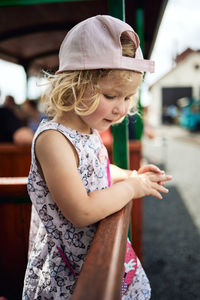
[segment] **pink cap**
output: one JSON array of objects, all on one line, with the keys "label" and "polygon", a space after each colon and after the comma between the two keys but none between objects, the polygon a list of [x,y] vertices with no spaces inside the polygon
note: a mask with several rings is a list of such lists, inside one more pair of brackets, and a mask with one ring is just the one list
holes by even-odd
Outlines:
[{"label": "pink cap", "polygon": [[[154,72],[154,62],[152,61],[143,59],[142,51],[139,45],[139,40],[138,36],[128,24],[116,18],[106,15],[97,15],[81,22],[71,29],[67,34],[61,45],[59,53],[59,69],[56,73],[58,73],[69,70],[79,70],[102,69],[120,69],[136,71],[142,73],[147,71]],[[135,58],[122,56],[122,49],[120,39],[123,32],[127,32],[130,38],[134,43],[137,48]]]}]

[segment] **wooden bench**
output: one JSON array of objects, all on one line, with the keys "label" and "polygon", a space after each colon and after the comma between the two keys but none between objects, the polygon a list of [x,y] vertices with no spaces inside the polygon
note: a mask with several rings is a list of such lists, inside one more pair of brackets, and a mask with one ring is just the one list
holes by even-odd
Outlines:
[{"label": "wooden bench", "polygon": [[12,143],[0,143],[0,176],[3,177],[19,177],[28,176],[31,160],[31,147],[29,146],[19,146]]},{"label": "wooden bench", "polygon": [[0,295],[4,295],[10,300],[14,300],[21,299],[21,295],[23,286],[24,275],[27,263],[27,256],[28,242],[31,208],[31,204],[27,192],[27,178],[22,178],[19,177],[15,178],[0,178]]}]

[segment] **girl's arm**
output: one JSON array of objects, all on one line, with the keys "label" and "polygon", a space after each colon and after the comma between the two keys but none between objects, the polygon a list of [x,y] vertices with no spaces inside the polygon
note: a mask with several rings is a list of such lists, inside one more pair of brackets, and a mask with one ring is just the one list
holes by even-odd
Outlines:
[{"label": "girl's arm", "polygon": [[119,168],[119,167],[113,164],[110,164],[110,172],[112,183],[113,184],[117,183],[118,182],[128,178],[131,175],[132,171]]},{"label": "girl's arm", "polygon": [[42,133],[38,138],[36,142],[36,155],[42,169],[43,175],[52,196],[65,217],[75,225],[80,227],[92,224],[119,210],[127,204],[131,199],[141,197],[147,195],[152,195],[158,198],[162,198],[160,192],[167,193],[167,189],[157,183],[160,181],[164,182],[171,179],[169,176],[147,172],[140,175],[134,173],[124,180],[112,185],[111,187],[104,190],[96,191],[87,194],[77,169],[78,161],[77,154],[71,143],[60,133],[52,130],[49,130]]}]

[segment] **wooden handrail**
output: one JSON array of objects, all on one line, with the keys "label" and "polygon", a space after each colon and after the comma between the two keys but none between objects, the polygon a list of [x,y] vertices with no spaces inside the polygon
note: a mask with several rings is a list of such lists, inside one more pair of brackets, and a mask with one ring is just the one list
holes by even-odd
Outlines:
[{"label": "wooden handrail", "polygon": [[86,300],[90,299],[101,300],[117,300],[121,299],[120,293],[122,282],[124,261],[130,214],[131,204],[129,204],[120,211],[108,217],[100,222],[96,233],[87,257],[77,281],[75,290],[72,296],[72,300]]}]

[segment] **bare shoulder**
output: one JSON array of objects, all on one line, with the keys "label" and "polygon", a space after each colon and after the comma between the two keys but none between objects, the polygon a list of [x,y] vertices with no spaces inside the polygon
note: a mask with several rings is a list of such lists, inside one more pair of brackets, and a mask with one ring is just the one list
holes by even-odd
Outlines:
[{"label": "bare shoulder", "polygon": [[46,130],[39,135],[36,141],[35,148],[36,156],[40,162],[40,163],[44,162],[52,164],[52,160],[56,163],[60,162],[61,160],[63,163],[67,160],[72,162],[75,161],[77,165],[77,163],[78,157],[76,152],[70,141],[61,133],[59,131],[53,130]]},{"label": "bare shoulder", "polygon": [[68,143],[67,140],[63,134],[58,131],[49,129],[51,130],[46,130],[40,134],[37,138],[36,143],[36,147],[38,150],[43,149],[45,150],[47,148],[47,144],[51,144],[54,145],[56,143]]}]

